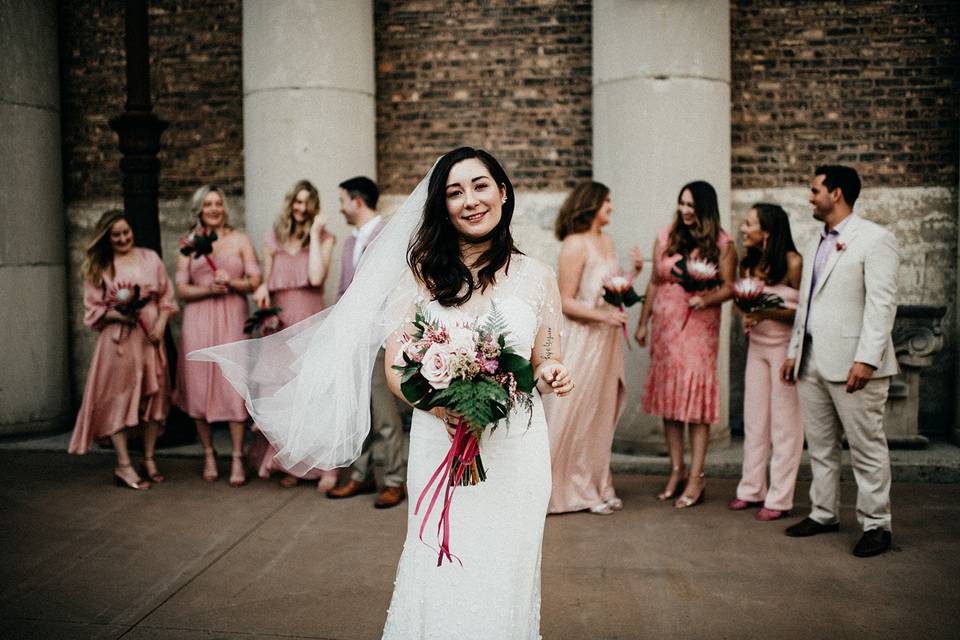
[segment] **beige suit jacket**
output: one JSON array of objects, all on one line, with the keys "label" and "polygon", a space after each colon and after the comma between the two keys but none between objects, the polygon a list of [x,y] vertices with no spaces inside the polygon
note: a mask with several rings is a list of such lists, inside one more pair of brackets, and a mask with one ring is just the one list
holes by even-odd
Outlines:
[{"label": "beige suit jacket", "polygon": [[[889,377],[899,372],[891,335],[896,313],[897,277],[899,258],[896,241],[892,233],[876,224],[853,215],[839,234],[838,245],[843,250],[832,250],[811,297],[810,290],[812,272],[820,238],[818,233],[805,251],[799,303],[787,356],[796,360],[795,375],[799,372],[803,354],[805,328],[813,340],[813,355],[816,367],[822,377],[830,382],[845,382],[853,362],[861,362],[876,367],[874,377]],[[806,328],[809,305],[815,310]]]}]

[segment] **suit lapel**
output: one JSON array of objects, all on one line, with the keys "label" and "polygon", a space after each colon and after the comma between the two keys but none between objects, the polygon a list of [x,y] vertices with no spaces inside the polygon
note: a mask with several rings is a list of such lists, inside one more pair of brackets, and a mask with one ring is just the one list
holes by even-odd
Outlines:
[{"label": "suit lapel", "polygon": [[[815,296],[823,287],[833,269],[841,257],[855,237],[856,230],[860,219],[852,215],[837,238],[837,244],[828,259],[823,270],[819,275],[813,295]],[[838,248],[843,245],[843,250]]]}]

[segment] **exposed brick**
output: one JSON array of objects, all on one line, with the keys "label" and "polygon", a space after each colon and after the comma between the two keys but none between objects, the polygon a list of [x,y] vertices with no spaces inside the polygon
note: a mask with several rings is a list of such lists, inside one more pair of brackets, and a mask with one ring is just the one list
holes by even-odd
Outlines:
[{"label": "exposed brick", "polygon": [[464,144],[487,148],[503,162],[519,190],[565,190],[591,173],[592,136],[591,121],[591,2],[565,0],[471,0],[447,3],[375,0],[375,34],[377,81],[378,178],[384,191],[397,193],[411,189],[438,155]]},{"label": "exposed brick", "polygon": [[[243,193],[243,166],[241,44],[241,0],[151,0],[150,5],[151,88],[155,112],[171,124],[162,137],[160,198],[180,198],[203,182],[216,182],[232,194]],[[122,192],[116,134],[109,127],[109,119],[123,111],[125,96],[124,3],[117,0],[65,0],[60,4],[61,58],[64,178],[67,201],[84,198],[119,198]]]},{"label": "exposed brick", "polygon": [[855,165],[869,186],[956,186],[958,179],[958,81],[960,77],[960,8],[955,0],[844,2],[817,2],[798,0],[731,0],[731,32],[733,188],[791,186],[808,180],[811,169],[820,162],[837,161]]}]

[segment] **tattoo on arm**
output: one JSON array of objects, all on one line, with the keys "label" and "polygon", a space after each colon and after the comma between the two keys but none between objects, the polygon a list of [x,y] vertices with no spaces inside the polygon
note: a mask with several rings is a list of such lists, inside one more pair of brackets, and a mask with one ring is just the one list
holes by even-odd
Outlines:
[{"label": "tattoo on arm", "polygon": [[546,337],[544,341],[544,359],[547,360],[551,359],[553,356],[553,345],[554,341],[552,327],[548,327]]}]

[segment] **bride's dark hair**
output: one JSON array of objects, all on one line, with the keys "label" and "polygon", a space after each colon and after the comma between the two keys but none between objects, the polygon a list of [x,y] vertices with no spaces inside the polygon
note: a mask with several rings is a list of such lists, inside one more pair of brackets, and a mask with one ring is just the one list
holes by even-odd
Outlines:
[{"label": "bride's dark hair", "polygon": [[[476,289],[482,291],[494,283],[497,272],[504,267],[508,270],[512,254],[519,253],[509,230],[514,208],[514,193],[513,186],[504,169],[494,157],[482,149],[462,147],[445,154],[437,163],[430,178],[422,221],[408,248],[407,262],[416,277],[440,304],[447,307],[461,305],[468,301]],[[491,242],[489,248],[479,256],[474,266],[480,267],[475,282],[459,251],[461,238],[450,221],[446,203],[446,182],[451,168],[460,161],[476,158],[486,167],[497,186],[505,189],[507,200],[502,206],[500,223],[483,238],[468,241],[475,243]]]}]

